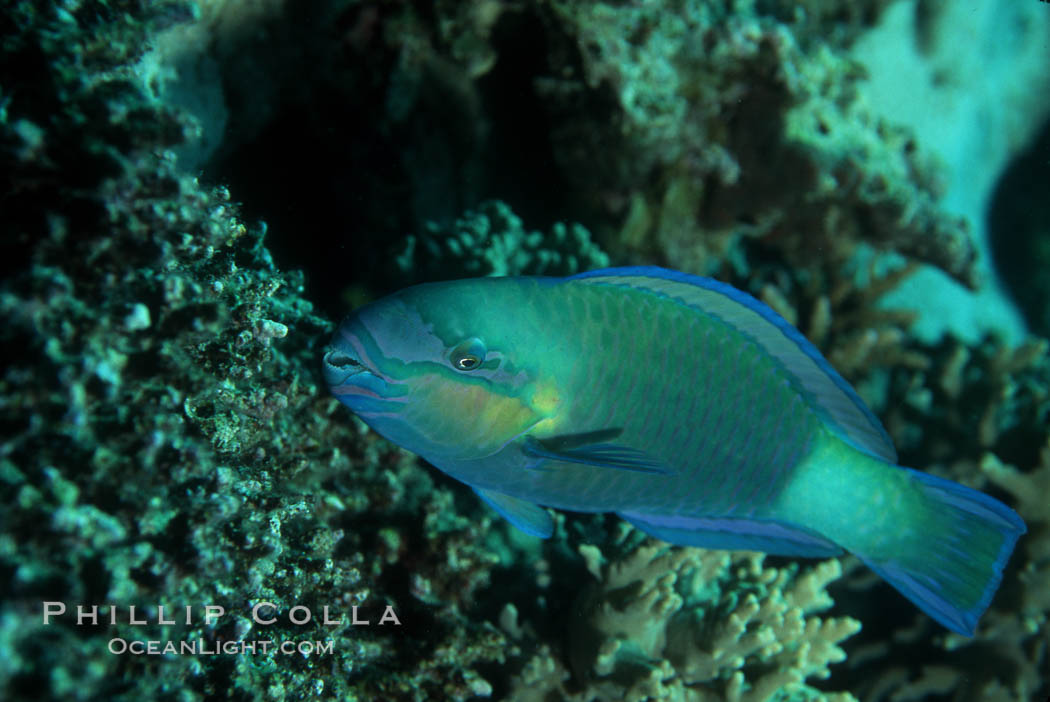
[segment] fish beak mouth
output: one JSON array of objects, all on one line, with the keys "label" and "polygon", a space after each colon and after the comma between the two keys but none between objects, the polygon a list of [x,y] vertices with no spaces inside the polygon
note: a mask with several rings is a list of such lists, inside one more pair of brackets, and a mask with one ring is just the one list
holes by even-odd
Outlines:
[{"label": "fish beak mouth", "polygon": [[323,356],[322,365],[323,373],[327,384],[331,387],[336,387],[346,384],[352,377],[364,373],[371,374],[372,372],[357,355],[342,349],[329,346]]},{"label": "fish beak mouth", "polygon": [[403,399],[404,390],[396,387],[397,383],[390,383],[386,377],[365,362],[353,348],[344,347],[338,340],[326,347],[322,360],[322,373],[331,393],[342,403],[358,414],[368,414],[393,411],[407,400]]}]

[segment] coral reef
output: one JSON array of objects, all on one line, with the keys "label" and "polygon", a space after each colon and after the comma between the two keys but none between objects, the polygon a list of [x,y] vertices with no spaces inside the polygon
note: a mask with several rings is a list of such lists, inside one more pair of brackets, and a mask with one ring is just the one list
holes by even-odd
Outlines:
[{"label": "coral reef", "polygon": [[[173,0],[163,2],[14,0],[0,8],[0,206],[4,366],[0,378],[0,692],[4,699],[254,699],[785,700],[1035,699],[1048,694],[1050,519],[1050,368],[1044,340],[1008,345],[995,337],[920,339],[910,329],[919,312],[884,302],[925,261],[969,286],[979,277],[967,226],[938,199],[944,176],[925,143],[865,102],[866,73],[847,53],[886,13],[887,2],[744,0],[452,2]],[[816,342],[885,422],[905,463],[984,489],[1015,506],[1030,526],[974,639],[947,634],[848,558],[817,563],[664,546],[607,517],[558,515],[556,537],[541,544],[516,534],[456,485],[367,430],[318,386],[317,355],[349,288],[358,299],[435,276],[573,272],[607,264],[660,263],[725,279],[767,301]],[[262,639],[303,644],[311,653],[136,656],[109,653],[112,639],[221,642]],[[160,609],[195,607],[191,621],[160,625]],[[76,624],[75,605],[102,605],[99,624]],[[42,602],[66,601],[71,613],[44,625]],[[252,622],[253,605],[273,603],[275,624]],[[927,46],[937,42],[936,3],[921,3],[929,13]],[[311,622],[290,621],[294,606],[311,607]],[[226,616],[206,622],[203,605],[224,606]],[[389,604],[401,623],[378,623]],[[131,605],[150,623],[130,624]],[[324,624],[324,605],[341,621]]]},{"label": "coral reef", "polygon": [[[484,541],[489,522],[457,516],[448,487],[438,486],[412,458],[361,431],[316,384],[316,343],[331,328],[306,301],[302,274],[278,271],[262,242],[264,227],[245,227],[225,188],[206,187],[179,169],[167,147],[182,137],[179,118],[162,104],[152,103],[136,79],[116,69],[84,81],[84,64],[119,65],[136,57],[123,53],[156,23],[170,22],[169,6],[132,9],[109,18],[98,3],[82,5],[83,15],[43,14],[20,2],[20,35],[4,44],[4,93],[31,95],[27,81],[53,87],[52,102],[12,99],[2,121],[4,173],[17,184],[3,201],[7,260],[21,263],[0,292],[7,357],[0,385],[0,498],[4,502],[0,551],[1,696],[5,699],[203,699],[227,694],[297,700],[323,693],[339,697],[466,699],[491,689],[474,666],[505,660],[504,638],[495,628],[463,613],[476,590],[486,583],[495,560]],[[107,641],[194,641],[213,648],[224,641],[265,640],[334,645],[330,655],[131,656],[111,654]],[[293,606],[331,607],[340,624],[293,624],[288,615]],[[34,66],[47,76],[7,72],[13,56],[30,56],[49,48]],[[252,624],[250,610],[260,601],[276,605],[278,623]],[[47,624],[41,621],[43,601],[68,602],[69,615]],[[180,611],[194,608],[193,621],[161,626],[159,607]],[[77,623],[74,606],[101,605],[101,624]],[[401,627],[377,625],[386,604],[404,618]],[[200,614],[205,605],[222,606],[227,615],[209,623]],[[397,677],[382,674],[404,657],[413,662]],[[372,626],[350,624],[355,604]],[[98,19],[100,35],[85,46],[91,21]],[[130,624],[132,605],[150,624]]]},{"label": "coral reef", "polygon": [[[677,2],[669,9],[657,3],[607,4],[566,2],[555,5],[578,43],[583,73],[573,81],[560,81],[549,97],[556,106],[564,94],[604,94],[617,103],[617,115],[611,120],[606,111],[592,110],[567,123],[573,132],[554,136],[567,171],[584,180],[580,194],[605,210],[631,208],[619,240],[631,248],[654,250],[680,267],[704,271],[708,254],[696,243],[714,234],[804,238],[782,248],[786,252],[822,249],[825,261],[842,264],[861,240],[937,265],[967,285],[974,286],[974,249],[961,219],[948,216],[937,206],[935,171],[907,133],[874,116],[856,95],[863,70],[832,45],[805,51],[789,28],[752,9],[751,3]],[[615,163],[582,163],[598,152]],[[589,148],[580,148],[580,139],[590,139]],[[789,183],[779,176],[790,172]]]},{"label": "coral reef", "polygon": [[[162,161],[144,156],[113,182],[102,222],[71,237],[61,221],[33,249],[31,267],[0,297],[6,346],[20,350],[6,365],[2,386],[5,435],[2,460],[4,609],[2,641],[16,655],[0,680],[7,698],[162,698],[178,690],[181,699],[201,699],[227,689],[279,699],[328,694],[389,697],[410,688],[431,697],[466,699],[486,687],[471,662],[503,659],[502,635],[461,615],[458,606],[485,582],[494,559],[484,547],[484,528],[455,515],[447,489],[437,489],[414,461],[345,420],[329,422],[338,406],[316,386],[314,339],[328,328],[302,296],[302,276],[277,272],[261,244],[261,232],[245,230],[222,192],[206,191]],[[127,658],[107,653],[107,640],[172,640],[207,641],[267,639],[335,643],[336,657],[307,656],[296,663],[274,656]],[[43,600],[137,608],[152,621],[148,628],[130,625],[79,627],[70,617],[48,626],[40,624]],[[201,620],[169,630],[156,624],[158,605],[176,609],[220,605],[229,614],[213,624]],[[342,624],[291,626],[286,615],[295,604],[318,608],[331,605]],[[406,630],[430,629],[426,646],[405,631],[377,629],[376,620],[386,604],[398,608]],[[390,679],[372,673],[400,654],[417,658],[412,675]],[[248,612],[258,602],[274,603],[282,621],[268,628],[252,624]],[[347,623],[356,604],[373,624],[364,634]],[[413,553],[410,582],[398,549]],[[387,526],[383,536],[357,527],[361,522]]]},{"label": "coral reef", "polygon": [[[556,222],[585,221],[600,247],[618,259],[660,262],[699,272],[712,272],[738,236],[800,239],[780,249],[796,264],[809,262],[793,251],[822,249],[826,260],[842,264],[861,240],[932,263],[966,284],[974,284],[973,250],[963,222],[938,207],[939,172],[916,141],[857,98],[865,71],[845,54],[845,46],[880,16],[884,3],[810,3],[800,12],[774,2],[604,2],[436,3],[431,17],[409,3],[324,4],[295,23],[303,32],[274,31],[281,5],[264,3],[258,34],[230,30],[244,3],[220,3],[195,30],[208,38],[160,45],[216,47],[215,67],[187,74],[211,76],[205,80],[176,82],[170,92],[184,105],[199,105],[217,82],[226,86],[228,125],[237,125],[207,167],[217,177],[236,181],[248,215],[265,216],[273,227],[270,245],[281,258],[317,271],[318,286],[346,277],[382,290],[393,286],[387,263],[405,250],[403,233],[421,232],[429,221],[443,231],[465,210],[476,210],[484,200],[501,199],[543,231]],[[343,241],[353,241],[355,255],[339,262],[323,247],[293,246],[294,231],[321,231],[338,221]],[[254,54],[267,69],[247,94],[239,77]],[[286,172],[311,172],[311,179],[287,181]],[[184,47],[178,65],[195,63]],[[271,104],[286,92],[289,105]],[[278,197],[288,208],[267,207]]]}]

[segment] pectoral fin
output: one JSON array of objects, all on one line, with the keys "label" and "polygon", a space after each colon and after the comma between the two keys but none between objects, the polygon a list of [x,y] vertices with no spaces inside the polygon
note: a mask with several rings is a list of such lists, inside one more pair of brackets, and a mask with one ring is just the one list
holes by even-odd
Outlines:
[{"label": "pectoral fin", "polygon": [[501,493],[486,489],[472,487],[478,496],[512,524],[524,533],[543,538],[548,538],[552,535],[554,527],[553,520],[549,513],[543,508],[533,503]]},{"label": "pectoral fin", "polygon": [[523,444],[523,453],[537,461],[530,468],[544,469],[543,461],[558,461],[590,465],[598,467],[647,473],[667,474],[671,472],[668,466],[643,451],[612,442],[616,438],[623,432],[621,428],[603,430],[576,434],[561,435],[540,440],[534,437],[527,437]]}]

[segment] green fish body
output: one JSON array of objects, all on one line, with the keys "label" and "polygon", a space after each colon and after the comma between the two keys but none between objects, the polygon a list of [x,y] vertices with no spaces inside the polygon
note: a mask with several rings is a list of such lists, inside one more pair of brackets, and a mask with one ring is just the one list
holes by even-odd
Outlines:
[{"label": "green fish body", "polygon": [[759,301],[723,283],[649,267],[602,270],[567,278],[485,278],[415,286],[361,308],[341,324],[324,358],[324,373],[332,392],[374,429],[472,487],[488,503],[526,533],[547,537],[554,527],[546,507],[586,512],[615,512],[646,533],[675,544],[821,557],[853,552],[942,625],[969,636],[995,592],[1006,562],[1025,525],[1012,510],[980,492],[898,465],[891,439],[854,391],[794,328]]}]

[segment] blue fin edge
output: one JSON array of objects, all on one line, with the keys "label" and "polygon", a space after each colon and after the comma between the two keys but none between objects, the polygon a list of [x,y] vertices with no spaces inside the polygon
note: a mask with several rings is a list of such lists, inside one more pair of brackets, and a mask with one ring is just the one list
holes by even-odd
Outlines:
[{"label": "blue fin edge", "polygon": [[[922,608],[932,617],[947,628],[965,636],[973,636],[980,617],[989,606],[1001,583],[1003,571],[1021,535],[1027,532],[1026,524],[1015,511],[998,500],[979,491],[956,482],[914,469],[902,468],[925,487],[936,492],[944,501],[989,523],[997,523],[1003,536],[1003,543],[992,565],[993,574],[988,580],[980,598],[976,604],[968,610],[949,611],[943,616],[939,616],[942,608],[937,607],[932,611]],[[897,578],[891,579],[883,571],[886,567],[869,564],[871,568],[899,588],[912,600],[912,594],[921,594],[921,592],[908,593]],[[930,603],[930,598],[922,598],[922,602]],[[918,584],[919,591],[927,589]],[[913,587],[910,581],[906,587]]]},{"label": "blue fin edge", "polygon": [[[861,553],[855,554],[870,568],[930,617],[949,630],[971,638],[975,633],[978,621],[989,606],[1002,580],[1002,574],[1018,539],[1027,529],[1022,519],[1010,508],[996,499],[967,486],[917,470],[901,467],[917,482],[928,498],[972,517],[973,521],[982,523],[1002,536],[1002,543],[995,557],[988,566],[983,590],[973,605],[966,608],[956,606],[938,592],[943,588],[938,579],[951,580],[954,574],[943,569],[933,573],[925,573],[918,567],[909,567],[897,559],[878,561],[870,560]],[[955,556],[965,558],[966,553]]]},{"label": "blue fin edge", "polygon": [[661,516],[622,512],[618,515],[643,532],[672,544],[727,550],[750,550],[785,556],[818,557],[830,557],[843,554],[844,550],[833,542],[803,528],[771,520],[758,520],[736,517],[708,517],[698,518],[675,516]]}]

